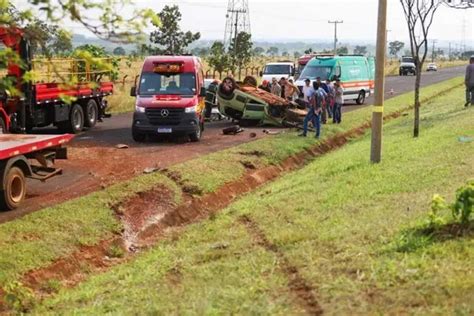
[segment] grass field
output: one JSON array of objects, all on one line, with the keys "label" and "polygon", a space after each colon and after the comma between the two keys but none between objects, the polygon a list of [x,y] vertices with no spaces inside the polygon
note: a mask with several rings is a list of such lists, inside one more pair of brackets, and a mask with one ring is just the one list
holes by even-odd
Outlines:
[{"label": "grass field", "polygon": [[[86,245],[92,245],[117,234],[123,227],[117,218],[112,206],[124,201],[138,192],[142,192],[161,184],[174,190],[177,202],[181,199],[181,192],[175,183],[159,173],[150,175],[142,176],[81,198],[31,214],[15,221],[0,225],[0,283],[4,286],[18,282],[25,272],[48,265],[56,259],[67,256],[80,247]],[[241,163],[242,159],[248,159],[259,167],[277,163],[289,156],[305,149],[315,144],[315,139],[305,139],[297,137],[295,133],[288,132],[274,137],[270,137],[189,161],[171,168],[172,171],[178,172],[186,183],[196,186],[203,192],[211,192],[224,183],[240,177],[245,171]],[[343,124],[336,126],[329,125],[322,130],[324,139],[332,134],[348,130],[365,122],[370,118],[370,108],[366,108],[346,114]],[[431,86],[422,90],[422,98],[426,99],[461,83],[462,79],[457,79]],[[412,103],[411,93],[387,101],[386,108],[388,113],[398,111]],[[258,159],[241,154],[254,151],[261,151],[264,155]],[[203,165],[212,163],[213,168],[202,169]],[[422,127],[426,123],[431,127],[430,121],[422,121]]]},{"label": "grass field", "polygon": [[406,232],[424,225],[433,193],[440,193],[452,200],[455,189],[474,176],[474,143],[462,143],[457,139],[461,136],[474,136],[474,108],[462,108],[462,88],[458,88],[422,106],[422,130],[420,139],[412,139],[412,115],[403,116],[385,125],[383,162],[378,165],[369,165],[370,135],[355,140],[341,149],[317,159],[309,165],[259,189],[241,199],[210,220],[189,226],[178,238],[165,238],[150,251],[142,254],[136,259],[90,279],[74,289],[64,289],[37,307],[35,313],[103,314],[107,313],[190,314],[300,314],[305,312],[335,314],[447,314],[467,315],[474,314],[472,264],[474,259],[473,224],[464,235],[439,240],[428,235],[418,247],[400,248]]},{"label": "grass field", "polygon": [[[80,246],[94,244],[111,236],[121,229],[121,225],[114,213],[111,206],[124,200],[138,192],[144,191],[156,185],[163,184],[178,190],[168,179],[160,174],[142,176],[93,194],[31,214],[15,221],[0,225],[0,284],[6,284],[17,281],[26,271],[46,265],[58,258],[69,254]],[[186,184],[198,187],[200,191],[210,192],[226,182],[239,178],[246,171],[240,161],[245,159],[259,166],[278,163],[287,157],[307,148],[315,143],[314,139],[297,137],[295,132],[288,132],[283,134],[248,143],[179,164],[169,169],[178,172]],[[346,115],[341,125],[329,125],[323,129],[323,139],[335,133],[345,131],[362,124],[370,118],[370,108],[364,108]],[[427,98],[461,83],[461,78],[422,89],[422,97]],[[386,105],[388,113],[397,111],[412,103],[411,93],[389,100]],[[243,152],[262,151],[263,157],[241,156]],[[214,168],[207,168],[210,163]]]}]

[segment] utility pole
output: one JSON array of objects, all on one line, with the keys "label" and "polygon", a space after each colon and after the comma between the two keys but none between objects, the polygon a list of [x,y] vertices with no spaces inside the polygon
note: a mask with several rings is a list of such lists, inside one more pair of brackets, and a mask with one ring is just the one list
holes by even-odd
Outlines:
[{"label": "utility pole", "polygon": [[432,42],[432,62],[436,61],[435,60],[435,45],[437,41],[438,40],[433,39]]},{"label": "utility pole", "polygon": [[451,42],[449,42],[448,57],[449,60],[451,60]]},{"label": "utility pole", "polygon": [[371,148],[371,156],[370,158],[372,163],[378,163],[381,161],[382,149],[382,135],[383,121],[384,99],[385,69],[386,42],[387,6],[387,0],[379,0],[378,11],[377,45],[376,46],[376,62],[375,85],[375,102],[373,106],[372,123]]},{"label": "utility pole", "polygon": [[337,21],[327,21],[329,22],[327,23],[334,24],[334,55],[337,55],[337,44],[338,40],[337,35],[337,25],[343,23],[343,21],[339,21],[335,20]]}]

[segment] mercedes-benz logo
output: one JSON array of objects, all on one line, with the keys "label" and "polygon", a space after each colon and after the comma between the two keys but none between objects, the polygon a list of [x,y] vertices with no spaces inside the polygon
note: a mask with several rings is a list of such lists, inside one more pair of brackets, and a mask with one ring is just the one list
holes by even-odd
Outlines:
[{"label": "mercedes-benz logo", "polygon": [[161,116],[164,117],[168,117],[169,115],[169,110],[165,109],[162,109],[161,112]]}]

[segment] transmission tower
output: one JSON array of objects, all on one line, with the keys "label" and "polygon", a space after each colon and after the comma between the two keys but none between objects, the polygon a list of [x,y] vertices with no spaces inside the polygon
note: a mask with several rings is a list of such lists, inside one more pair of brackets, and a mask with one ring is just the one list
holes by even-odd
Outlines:
[{"label": "transmission tower", "polygon": [[224,41],[224,45],[227,49],[230,45],[233,39],[241,32],[251,33],[249,11],[248,0],[228,0],[228,7],[226,17],[226,23]]}]

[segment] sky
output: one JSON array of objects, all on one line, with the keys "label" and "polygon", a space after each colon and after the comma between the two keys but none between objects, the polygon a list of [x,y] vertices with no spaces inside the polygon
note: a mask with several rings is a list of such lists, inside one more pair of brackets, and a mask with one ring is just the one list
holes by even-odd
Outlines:
[{"label": "sky", "polygon": [[[334,27],[327,20],[344,20],[338,27],[338,37],[341,42],[375,42],[377,22],[378,0],[248,0],[249,6],[252,36],[253,40],[280,41],[317,41],[332,40],[334,35]],[[182,14],[181,28],[186,31],[201,32],[201,39],[223,40],[228,0],[132,0],[136,7],[150,8],[158,12],[166,5],[177,4]],[[464,39],[467,46],[474,47],[474,9],[458,10],[442,6],[437,13],[429,37],[436,40],[457,43],[461,43]],[[398,40],[407,41],[408,33],[401,5],[399,0],[389,0],[387,27],[388,31],[388,41]],[[65,26],[76,33],[88,35],[86,30],[69,22]],[[19,6],[27,0],[12,1]]]}]

